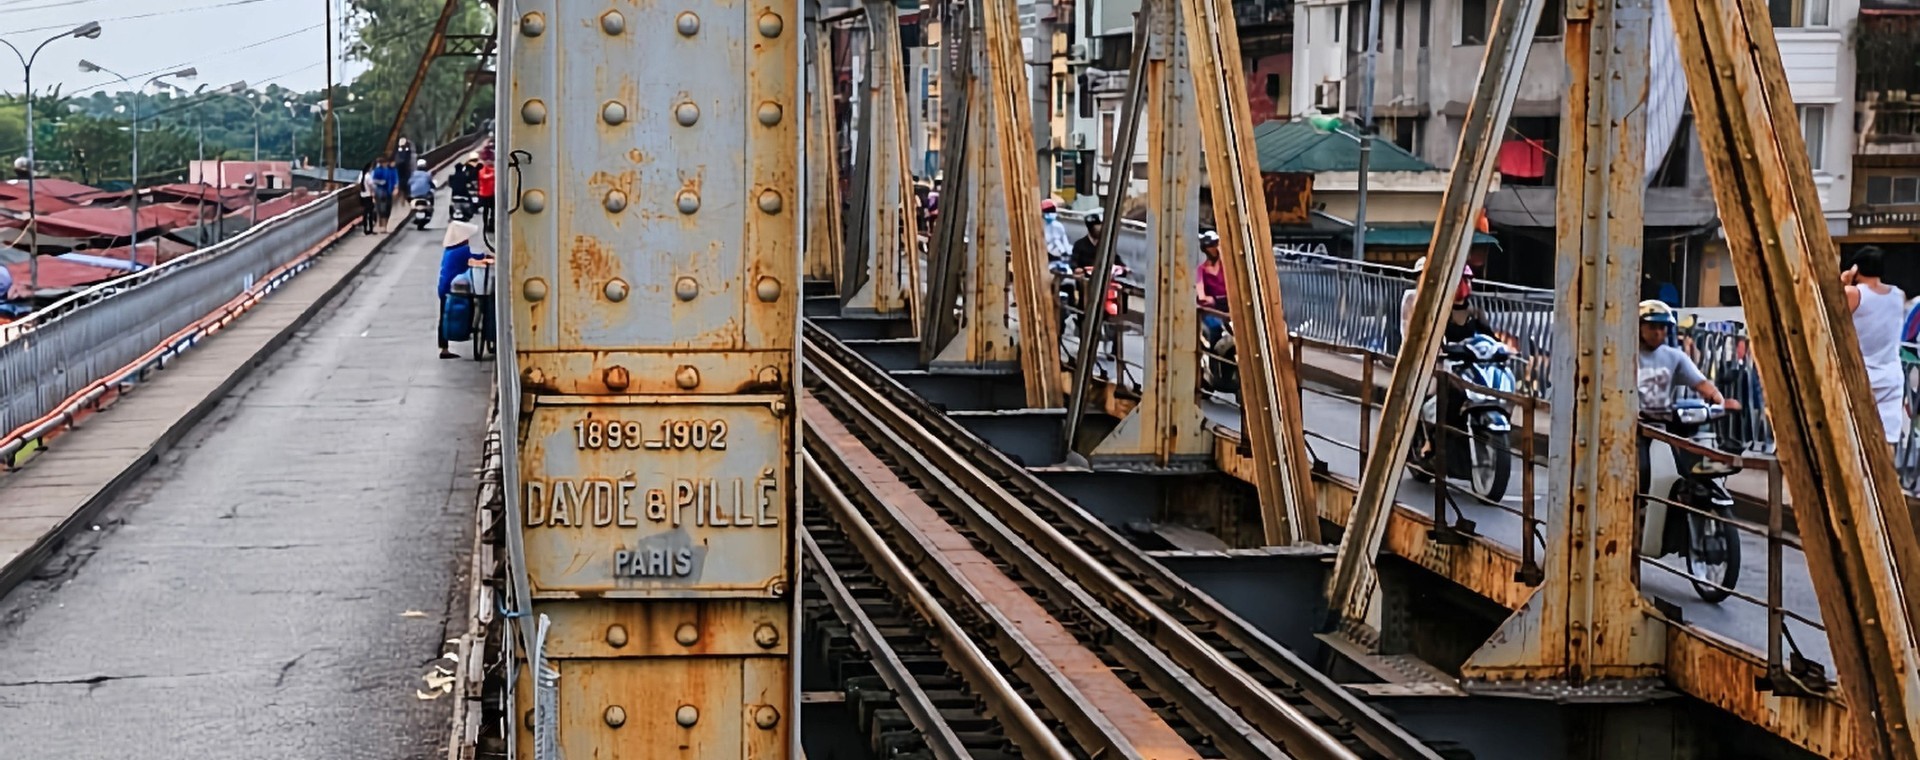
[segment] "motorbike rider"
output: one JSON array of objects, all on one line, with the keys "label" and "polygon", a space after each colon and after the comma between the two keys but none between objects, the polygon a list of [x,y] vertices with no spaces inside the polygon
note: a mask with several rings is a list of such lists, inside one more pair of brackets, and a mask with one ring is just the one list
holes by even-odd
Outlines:
[{"label": "motorbike rider", "polygon": [[1200,232],[1199,240],[1203,258],[1197,269],[1196,286],[1199,306],[1209,310],[1200,313],[1205,345],[1210,346],[1217,342],[1227,323],[1228,295],[1219,248],[1219,236],[1212,229]]},{"label": "motorbike rider", "polygon": [[[1742,408],[1739,401],[1723,395],[1685,352],[1667,342],[1668,331],[1678,325],[1672,307],[1660,300],[1646,300],[1639,303],[1639,344],[1637,378],[1637,389],[1641,412],[1666,412],[1673,408],[1672,393],[1675,383],[1691,388],[1707,403],[1719,405],[1730,411]],[[1645,492],[1650,478],[1650,440],[1643,436],[1638,438],[1641,492]],[[1692,454],[1673,448],[1676,465],[1684,471],[1692,466]]]},{"label": "motorbike rider", "polygon": [[1072,247],[1066,228],[1059,219],[1055,202],[1050,199],[1041,202],[1046,249],[1050,258],[1057,259],[1065,258],[1070,254]]},{"label": "motorbike rider", "polygon": [[1097,211],[1089,214],[1085,219],[1086,234],[1072,244],[1070,259],[1071,273],[1062,284],[1064,289],[1070,293],[1071,303],[1075,310],[1085,310],[1085,300],[1082,296],[1084,289],[1082,283],[1092,276],[1098,257],[1098,244],[1104,225],[1101,215]]},{"label": "motorbike rider", "polygon": [[[1461,343],[1479,334],[1492,337],[1498,335],[1481,310],[1470,302],[1473,274],[1471,266],[1463,266],[1462,276],[1453,294],[1453,300],[1444,329],[1443,343]],[[1465,400],[1462,393],[1451,393],[1447,410],[1442,423],[1455,431],[1462,428],[1461,407]],[[1414,294],[1411,290],[1403,297],[1401,320],[1404,335],[1410,324]],[[1424,257],[1415,262],[1414,271],[1423,271],[1426,261]],[[1425,447],[1430,454],[1433,441],[1427,441]],[[1426,403],[1438,403],[1434,396],[1429,396]]]},{"label": "motorbike rider", "polygon": [[458,197],[469,196],[473,194],[479,163],[479,153],[475,151],[468,154],[464,160],[455,166],[447,184],[448,188],[453,196]]}]

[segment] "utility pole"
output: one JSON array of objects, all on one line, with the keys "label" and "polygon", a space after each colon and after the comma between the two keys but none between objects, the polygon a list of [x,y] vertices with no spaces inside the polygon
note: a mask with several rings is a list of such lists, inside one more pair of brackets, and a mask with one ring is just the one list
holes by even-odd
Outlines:
[{"label": "utility pole", "polygon": [[1381,0],[1369,0],[1361,100],[1359,114],[1362,128],[1358,166],[1356,216],[1353,237],[1353,259],[1365,260],[1367,224],[1367,207],[1370,167],[1370,158],[1375,137],[1373,117],[1375,94],[1376,66],[1380,35],[1379,19],[1381,12]]},{"label": "utility pole", "polygon": [[332,153],[327,150],[328,144],[334,142],[335,136],[334,100],[333,51],[332,25],[334,0],[323,0],[325,17],[326,75],[326,115],[323,119],[322,128],[323,132],[321,150],[323,160],[327,165],[326,177],[322,185],[323,189],[334,181],[337,168],[337,153]]}]

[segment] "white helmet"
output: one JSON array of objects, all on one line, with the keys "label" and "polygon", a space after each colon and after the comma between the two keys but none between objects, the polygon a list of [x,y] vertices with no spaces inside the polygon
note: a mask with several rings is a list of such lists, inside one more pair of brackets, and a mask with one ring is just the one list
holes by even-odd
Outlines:
[{"label": "white helmet", "polygon": [[1199,238],[1200,244],[1204,247],[1218,245],[1220,240],[1218,234],[1211,230],[1201,231]]},{"label": "white helmet", "polygon": [[416,162],[416,169],[427,169],[429,164],[423,159],[418,159]]}]

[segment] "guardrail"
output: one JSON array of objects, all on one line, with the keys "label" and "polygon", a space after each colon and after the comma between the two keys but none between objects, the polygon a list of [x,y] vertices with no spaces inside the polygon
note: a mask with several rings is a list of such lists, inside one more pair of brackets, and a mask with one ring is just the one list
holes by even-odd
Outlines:
[{"label": "guardrail", "polygon": [[[357,189],[348,186],[262,222],[230,239],[155,267],[119,277],[70,296],[0,328],[0,424],[0,466],[12,466],[22,448],[69,423],[82,412],[219,327],[304,267],[303,255],[342,229],[343,206],[359,207]],[[430,166],[439,167],[472,144],[476,136],[469,135],[425,154]]]}]

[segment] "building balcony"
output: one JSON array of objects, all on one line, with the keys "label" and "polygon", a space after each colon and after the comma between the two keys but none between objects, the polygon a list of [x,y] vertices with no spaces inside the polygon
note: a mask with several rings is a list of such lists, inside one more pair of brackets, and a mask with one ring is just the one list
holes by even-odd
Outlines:
[{"label": "building balcony", "polygon": [[1290,29],[1292,24],[1292,3],[1288,0],[1233,0],[1232,7],[1236,25],[1240,27],[1249,27],[1272,26]]}]

